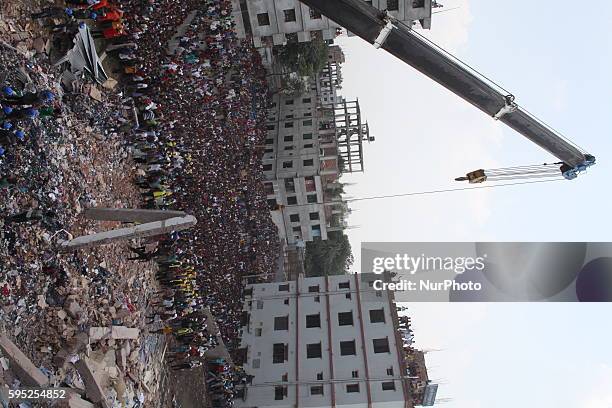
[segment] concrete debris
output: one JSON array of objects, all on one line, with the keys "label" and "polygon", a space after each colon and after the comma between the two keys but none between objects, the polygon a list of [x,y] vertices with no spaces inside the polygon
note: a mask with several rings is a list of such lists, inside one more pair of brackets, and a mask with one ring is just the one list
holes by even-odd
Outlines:
[{"label": "concrete debris", "polygon": [[49,380],[45,374],[37,367],[30,360],[7,336],[0,334],[0,349],[9,359],[11,368],[24,384],[31,386],[36,386],[43,387],[49,385]]},{"label": "concrete debris", "polygon": [[86,396],[93,402],[100,405],[105,408],[111,408],[107,401],[102,387],[94,374],[93,366],[89,359],[85,358],[76,362],[75,365],[79,373],[85,384]]}]

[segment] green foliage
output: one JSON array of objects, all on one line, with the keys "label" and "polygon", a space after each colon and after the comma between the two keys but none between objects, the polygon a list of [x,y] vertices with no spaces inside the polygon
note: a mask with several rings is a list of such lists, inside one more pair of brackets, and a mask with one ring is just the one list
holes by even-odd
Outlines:
[{"label": "green foliage", "polygon": [[290,78],[285,81],[282,92],[288,95],[294,95],[299,96],[307,91],[307,84],[303,79],[299,78]]},{"label": "green foliage", "polygon": [[313,76],[321,71],[328,59],[328,44],[319,38],[316,38],[309,42],[299,43],[290,43],[280,48],[278,53],[279,61],[286,67],[302,76]]},{"label": "green foliage", "polygon": [[343,232],[330,232],[328,235],[328,240],[308,242],[306,246],[305,258],[304,267],[305,265],[306,276],[315,276],[338,275],[345,274],[352,265],[354,260],[349,239]]}]

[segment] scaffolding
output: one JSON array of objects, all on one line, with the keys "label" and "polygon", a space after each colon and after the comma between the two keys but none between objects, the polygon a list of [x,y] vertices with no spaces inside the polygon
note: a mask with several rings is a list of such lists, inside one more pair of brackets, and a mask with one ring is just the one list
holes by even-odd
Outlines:
[{"label": "scaffolding", "polygon": [[373,142],[375,138],[370,136],[368,122],[363,123],[358,100],[352,101],[345,100],[334,105],[334,113],[336,136],[338,147],[338,153],[341,162],[342,172],[346,172],[351,173],[364,171],[363,142]]}]

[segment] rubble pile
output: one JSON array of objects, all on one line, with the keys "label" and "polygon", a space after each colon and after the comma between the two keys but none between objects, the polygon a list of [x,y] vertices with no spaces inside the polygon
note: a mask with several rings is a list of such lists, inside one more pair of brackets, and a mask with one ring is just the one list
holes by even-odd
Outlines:
[{"label": "rubble pile", "polygon": [[[79,393],[88,393],[78,361],[86,359],[111,406],[133,406],[154,398],[156,378],[160,363],[151,364],[152,355],[160,354],[164,343],[155,336],[144,335],[145,317],[149,294],[157,290],[152,263],[128,263],[128,250],[123,246],[115,244],[83,252],[61,254],[57,249],[57,240],[114,228],[118,223],[86,221],[79,216],[83,209],[92,206],[137,207],[140,197],[133,183],[134,173],[121,131],[128,127],[129,112],[123,109],[121,101],[103,88],[84,84],[80,93],[63,95],[56,87],[60,72],[50,65],[44,50],[34,47],[42,41],[35,24],[21,24],[10,16],[18,10],[18,2],[2,2],[3,19],[0,23],[0,84],[22,90],[50,89],[58,96],[54,102],[55,113],[47,117],[37,118],[24,124],[25,142],[10,147],[0,159],[0,179],[11,176],[10,184],[0,189],[0,334],[6,335],[43,373],[53,386],[67,386]],[[6,224],[2,219],[18,212],[38,209],[53,213],[52,219],[36,223]],[[13,372],[9,356],[4,352],[0,381],[13,387],[21,381]],[[92,339],[92,329],[110,330],[108,335]],[[121,333],[117,327],[125,327],[130,336]]]}]

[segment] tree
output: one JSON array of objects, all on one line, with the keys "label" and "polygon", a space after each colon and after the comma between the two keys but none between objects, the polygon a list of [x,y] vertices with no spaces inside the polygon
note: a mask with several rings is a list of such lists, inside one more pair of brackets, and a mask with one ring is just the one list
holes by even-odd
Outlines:
[{"label": "tree", "polygon": [[278,56],[281,63],[286,67],[302,76],[312,76],[320,72],[323,68],[328,59],[328,43],[317,37],[308,42],[299,43],[301,42],[290,43],[279,48]]},{"label": "tree", "polygon": [[350,243],[347,236],[342,232],[336,231],[328,233],[328,240],[308,242],[306,246],[305,259],[304,263],[306,276],[317,276],[338,275],[345,274],[352,265],[354,260]]},{"label": "tree", "polygon": [[293,77],[295,78],[290,78],[284,81],[284,85],[280,92],[286,95],[293,95],[298,96],[306,92],[307,88],[307,84],[302,78],[298,77]]}]

